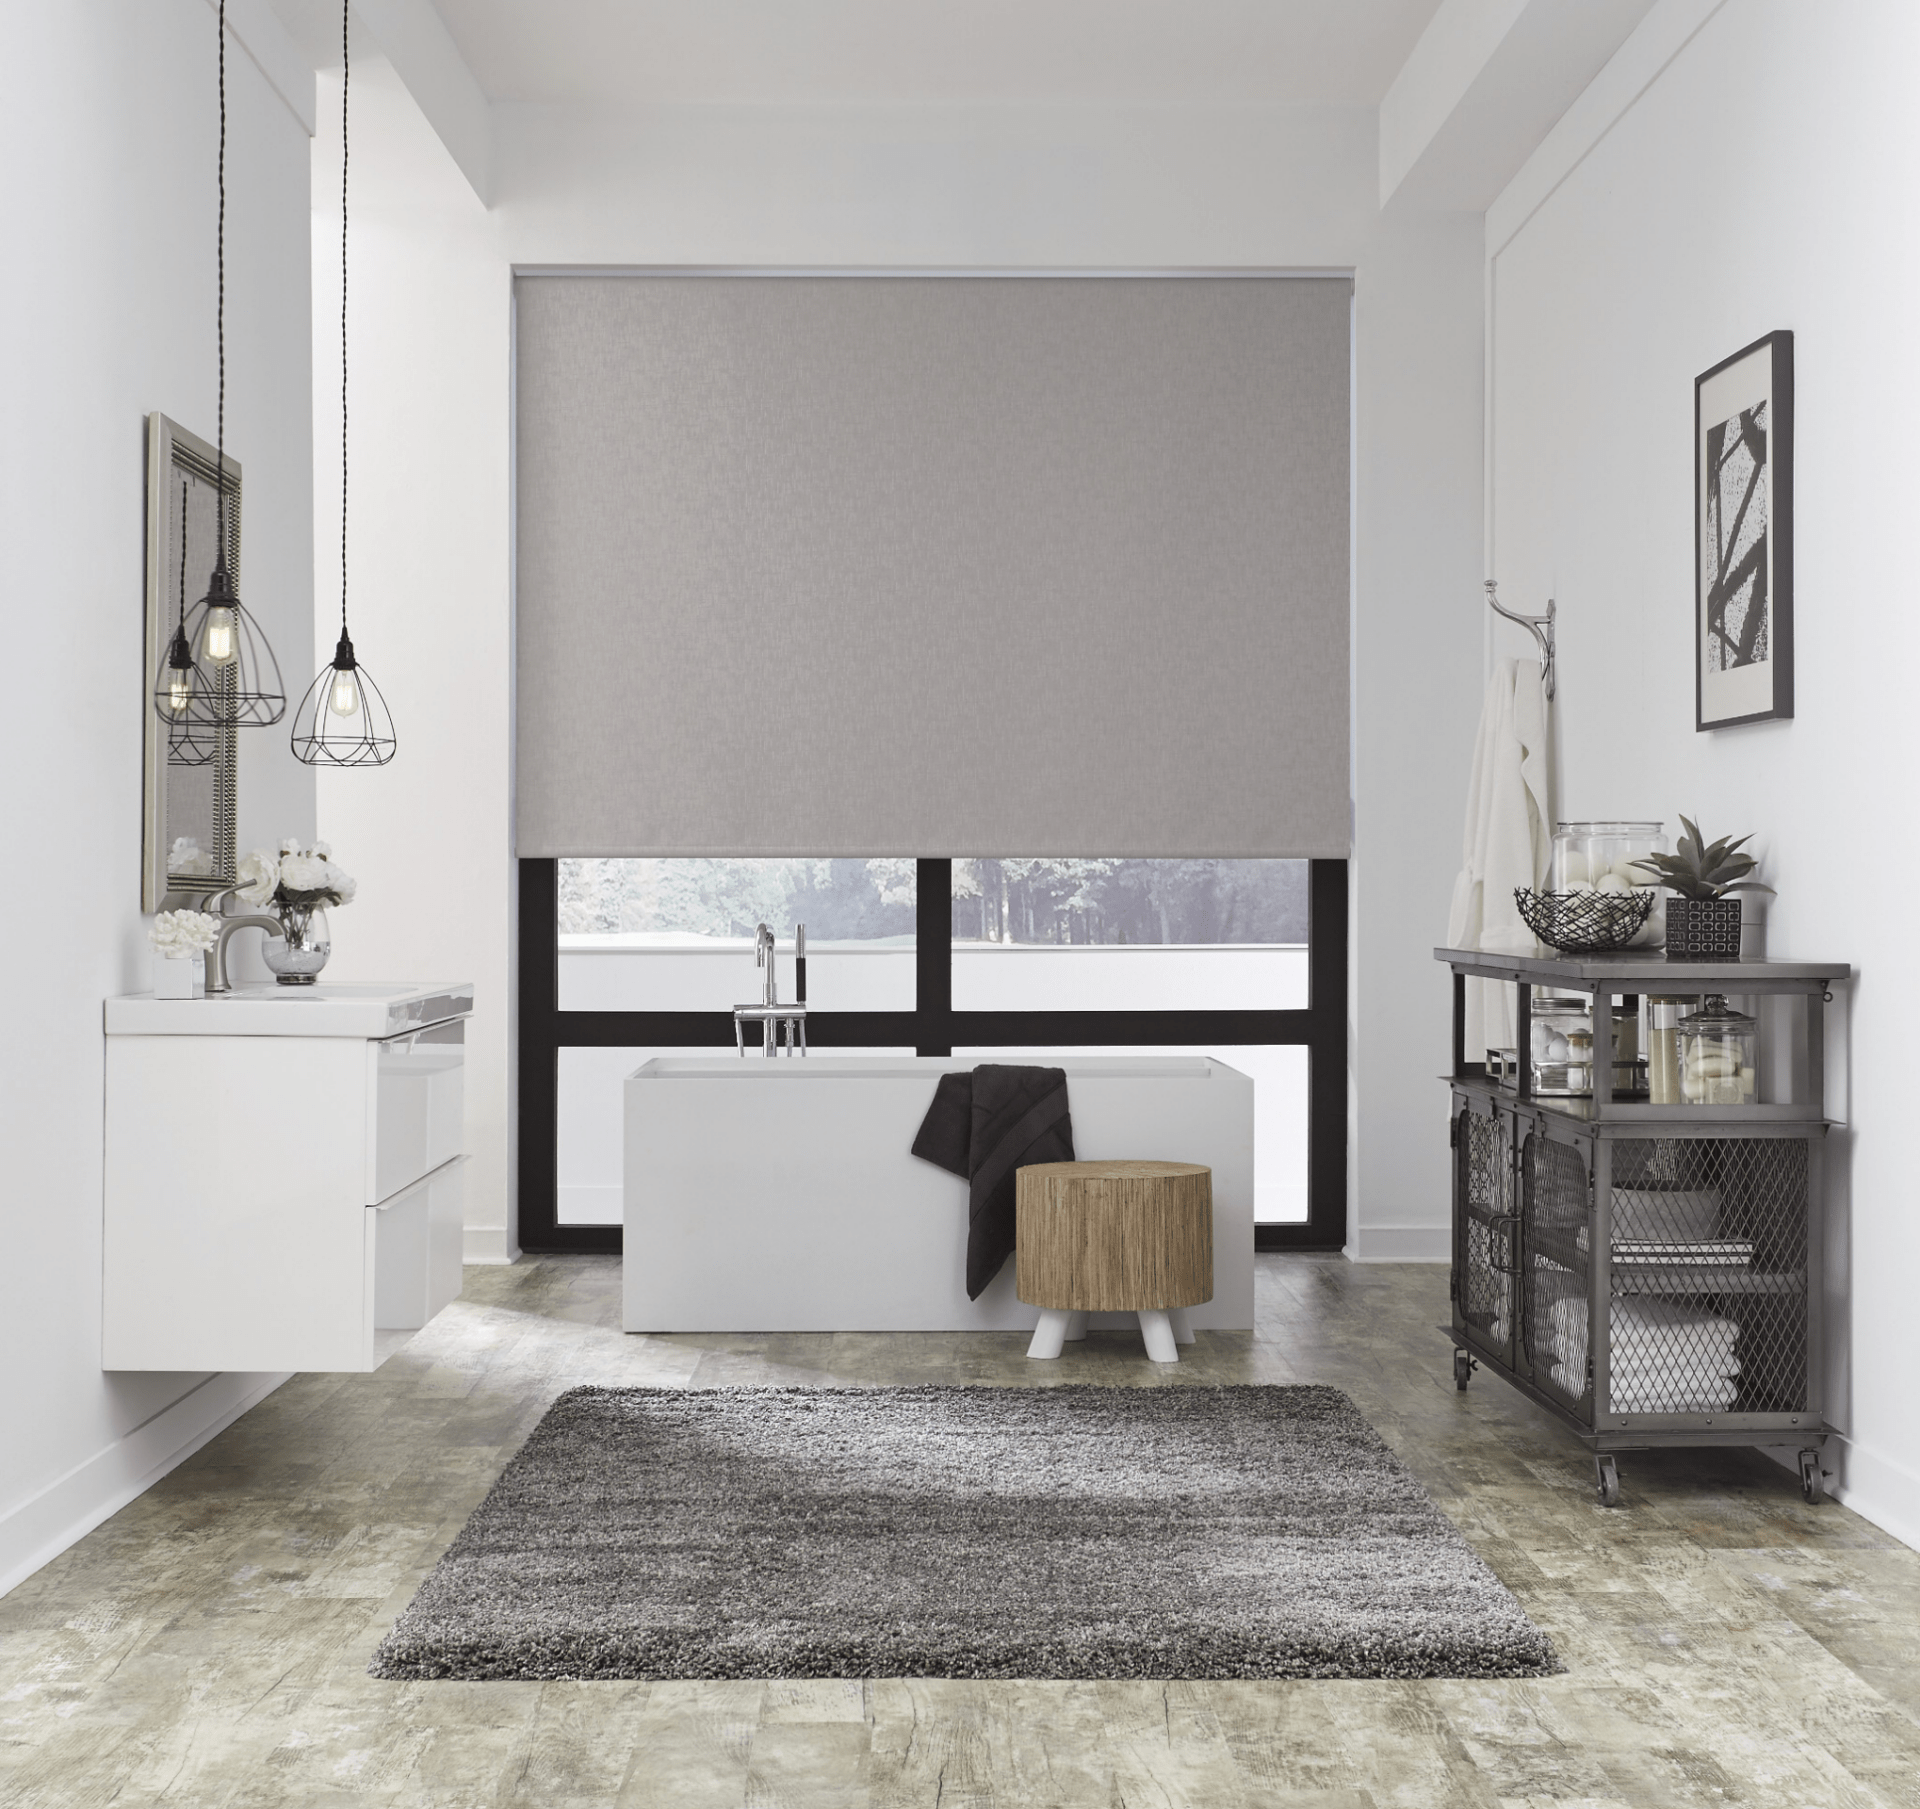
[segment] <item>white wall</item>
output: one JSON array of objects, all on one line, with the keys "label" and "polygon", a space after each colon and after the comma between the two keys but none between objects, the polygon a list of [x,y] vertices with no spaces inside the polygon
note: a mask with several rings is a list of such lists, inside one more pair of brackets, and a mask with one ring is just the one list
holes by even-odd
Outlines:
[{"label": "white wall", "polygon": [[[1442,1260],[1445,1249],[1444,977],[1428,953],[1444,935],[1479,687],[1481,313],[1479,216],[1379,212],[1374,110],[1361,107],[677,107],[632,114],[499,105],[492,162],[497,246],[469,227],[476,203],[434,179],[434,225],[393,266],[405,283],[359,279],[354,312],[390,376],[420,398],[405,435],[356,455],[365,471],[383,456],[418,512],[383,529],[356,515],[356,571],[409,557],[433,510],[494,495],[480,397],[498,396],[498,341],[470,310],[493,322],[505,266],[649,265],[1053,268],[1276,267],[1357,270],[1356,775],[1354,1074],[1362,1090],[1354,1137],[1355,1255]],[[395,696],[403,752],[389,773],[324,783],[321,814],[342,858],[372,881],[362,898],[402,897],[424,871],[411,842],[434,810],[460,825],[457,852],[434,871],[462,893],[458,909],[408,908],[458,926],[455,941],[414,939],[413,948],[455,947],[485,988],[505,965],[506,924],[484,914],[501,887],[497,831],[509,809],[507,792],[504,603],[479,573],[474,535],[447,547],[461,580],[424,582],[407,602],[423,640],[365,653]],[[454,647],[471,660],[457,720],[423,726],[460,749],[458,798],[428,785],[383,841],[368,816],[421,742],[399,699],[431,696]],[[342,916],[336,961],[393,966],[403,945]],[[490,1043],[469,1070],[493,1097],[505,1098],[505,1054]],[[509,1224],[511,1209],[476,1176],[476,1209]],[[405,366],[431,329],[431,378]],[[356,130],[355,171],[373,163]]]},{"label": "white wall", "polygon": [[[215,17],[202,0],[98,0],[87,6],[11,10],[0,72],[0,159],[11,173],[0,208],[10,278],[0,289],[6,405],[0,447],[0,567],[13,659],[22,671],[0,720],[8,782],[5,840],[27,877],[0,893],[10,971],[0,1062],[0,1140],[7,1152],[0,1216],[6,1246],[0,1341],[0,1589],[9,1586],[118,1506],[282,1378],[103,1373],[100,1368],[103,998],[148,986],[140,887],[143,713],[152,681],[144,657],[144,415],[157,408],[210,440],[214,437]],[[243,463],[245,490],[243,589],[294,685],[306,678],[312,597],[306,131],[242,49],[229,45],[227,449]],[[312,831],[313,785],[275,729],[243,737],[239,826],[247,839]],[[155,1160],[186,1159],[215,1121],[210,1115]]]},{"label": "white wall", "polygon": [[[1920,252],[1910,198],[1920,191],[1919,12],[1902,0],[1807,9],[1788,0],[1662,0],[1614,72],[1488,214],[1494,567],[1509,597],[1559,599],[1562,808],[1572,817],[1695,815],[1709,833],[1756,831],[1771,883],[1770,953],[1851,961],[1862,973],[1835,1037],[1837,1216],[1831,1238],[1830,1330],[1847,1499],[1908,1542],[1920,1544],[1920,1321],[1910,1301],[1920,1253],[1910,1128],[1912,900],[1920,869],[1904,803],[1920,744],[1907,667],[1920,648],[1905,537],[1920,460],[1907,426],[1920,399]],[[1776,327],[1796,332],[1796,719],[1700,735],[1693,730],[1692,379],[1722,358]]]},{"label": "white wall", "polygon": [[[361,883],[353,905],[334,914],[330,979],[469,979],[476,989],[467,1050],[468,1260],[505,1261],[515,1252],[509,1217],[513,1144],[509,1086],[513,866],[510,849],[510,280],[492,222],[387,62],[356,47],[351,89],[349,621],[356,649],[393,711],[398,748],[389,766],[320,773],[317,814],[337,858]],[[315,660],[331,658],[339,627],[340,422],[339,261],[340,88],[337,69],[320,77],[319,128],[312,151],[314,516],[317,526]]]},{"label": "white wall", "polygon": [[1355,816],[1351,917],[1350,1253],[1360,1260],[1446,1261],[1450,1212],[1445,1088],[1436,1080],[1449,1061],[1450,977],[1431,952],[1445,941],[1452,886],[1460,864],[1472,744],[1481,696],[1482,305],[1480,215],[1402,213],[1394,205],[1375,234],[1355,288],[1358,345],[1354,666]]}]

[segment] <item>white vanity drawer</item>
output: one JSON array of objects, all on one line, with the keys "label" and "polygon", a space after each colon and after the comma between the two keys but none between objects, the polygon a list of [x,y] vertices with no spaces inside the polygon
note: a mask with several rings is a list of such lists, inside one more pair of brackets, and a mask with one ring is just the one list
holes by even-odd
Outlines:
[{"label": "white vanity drawer", "polygon": [[378,1205],[461,1153],[464,1115],[464,1018],[368,1043],[369,1115],[365,1204]]},{"label": "white vanity drawer", "polygon": [[365,1209],[373,1249],[375,1330],[418,1330],[461,1294],[463,1280],[464,1198],[465,1157],[456,1157],[380,1205]]}]

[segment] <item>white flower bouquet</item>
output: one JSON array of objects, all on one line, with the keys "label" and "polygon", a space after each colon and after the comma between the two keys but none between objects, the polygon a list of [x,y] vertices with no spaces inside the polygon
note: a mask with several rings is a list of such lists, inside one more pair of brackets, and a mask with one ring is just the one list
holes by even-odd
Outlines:
[{"label": "white flower bouquet", "polygon": [[323,840],[304,845],[294,837],[285,839],[277,856],[260,849],[243,856],[238,865],[238,896],[255,907],[309,911],[318,906],[338,907],[351,903],[357,891],[357,881],[332,861],[330,845]]},{"label": "white flower bouquet", "polygon": [[210,855],[199,847],[196,837],[182,836],[174,840],[167,861],[167,870],[170,875],[197,877],[212,875],[212,860]]}]

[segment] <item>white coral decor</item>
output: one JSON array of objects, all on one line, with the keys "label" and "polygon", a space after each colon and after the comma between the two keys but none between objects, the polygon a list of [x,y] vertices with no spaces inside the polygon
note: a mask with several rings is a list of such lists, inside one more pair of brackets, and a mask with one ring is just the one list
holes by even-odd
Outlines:
[{"label": "white coral decor", "polygon": [[158,914],[150,929],[150,940],[155,953],[170,959],[183,959],[204,952],[213,946],[218,932],[218,920],[210,914],[191,910],[178,910]]}]

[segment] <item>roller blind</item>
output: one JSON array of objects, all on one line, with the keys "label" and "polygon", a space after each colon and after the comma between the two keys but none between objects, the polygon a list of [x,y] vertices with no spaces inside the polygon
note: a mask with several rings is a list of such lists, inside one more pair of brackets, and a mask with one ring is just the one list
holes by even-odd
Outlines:
[{"label": "roller blind", "polygon": [[518,845],[522,855],[1086,855],[1344,857],[1348,844],[1349,281],[1323,278],[770,277],[622,274],[522,276],[516,280]]}]

